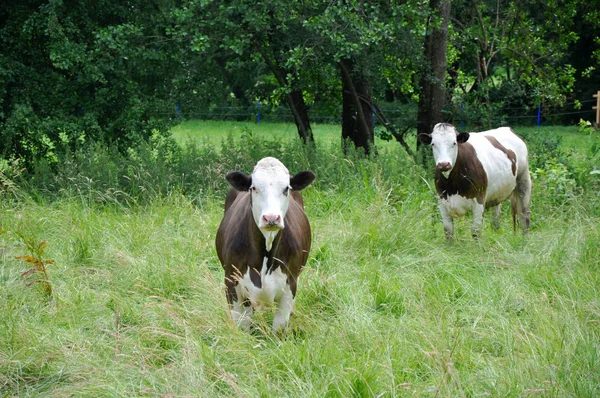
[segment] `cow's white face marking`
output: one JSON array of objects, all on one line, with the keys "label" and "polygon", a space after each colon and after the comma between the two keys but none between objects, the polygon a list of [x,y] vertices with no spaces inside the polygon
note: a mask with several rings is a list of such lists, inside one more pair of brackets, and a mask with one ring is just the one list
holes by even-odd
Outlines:
[{"label": "cow's white face marking", "polygon": [[284,220],[289,206],[290,182],[290,177],[288,169],[278,160],[274,158],[267,157],[257,163],[252,174],[252,183],[251,187],[252,197],[252,211],[255,222],[265,237],[267,248],[270,252],[272,243],[279,230],[284,228]]},{"label": "cow's white face marking", "polygon": [[436,168],[440,170],[447,179],[455,164],[458,154],[457,132],[453,126],[446,124],[440,123],[435,126],[431,135],[431,144]]}]

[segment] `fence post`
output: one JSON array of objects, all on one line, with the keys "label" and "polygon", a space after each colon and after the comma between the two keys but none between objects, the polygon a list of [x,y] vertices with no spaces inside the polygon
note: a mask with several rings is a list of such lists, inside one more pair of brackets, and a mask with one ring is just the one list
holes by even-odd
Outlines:
[{"label": "fence post", "polygon": [[260,100],[257,100],[257,123],[260,123],[261,122],[260,107],[261,107]]},{"label": "fence post", "polygon": [[596,125],[597,127],[600,126],[600,90],[595,94],[592,96],[595,98],[597,98],[597,105],[591,108],[596,110]]},{"label": "fence post", "polygon": [[540,126],[541,124],[541,102],[538,106],[537,119],[537,126]]}]

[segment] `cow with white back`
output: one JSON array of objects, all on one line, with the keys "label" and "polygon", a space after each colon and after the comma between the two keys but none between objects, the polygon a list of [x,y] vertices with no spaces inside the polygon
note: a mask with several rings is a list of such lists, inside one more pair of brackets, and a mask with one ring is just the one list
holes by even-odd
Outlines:
[{"label": "cow with white back", "polygon": [[421,143],[431,145],[436,166],[435,175],[435,183],[438,196],[438,203],[447,239],[453,237],[453,218],[461,216],[470,210],[473,214],[472,231],[474,237],[480,236],[482,227],[484,210],[495,206],[492,225],[496,229],[500,228],[501,204],[511,198],[514,229],[516,229],[517,215],[524,232],[528,230],[530,222],[530,203],[532,186],[529,172],[527,147],[521,138],[516,135],[513,130],[507,127],[476,133],[458,133],[453,125],[442,123],[437,123],[431,134],[419,134],[418,138]]},{"label": "cow with white back", "polygon": [[307,260],[311,245],[311,232],[309,222],[304,210],[302,195],[300,191],[310,185],[316,177],[312,171],[302,171],[291,177],[287,168],[277,159],[268,156],[257,163],[250,176],[236,170],[225,177],[231,186],[226,198],[224,217],[217,232],[216,241],[217,254],[225,272],[226,294],[233,320],[248,329],[253,310],[278,305],[273,322],[273,332],[281,332],[287,327],[294,303],[298,277]]}]

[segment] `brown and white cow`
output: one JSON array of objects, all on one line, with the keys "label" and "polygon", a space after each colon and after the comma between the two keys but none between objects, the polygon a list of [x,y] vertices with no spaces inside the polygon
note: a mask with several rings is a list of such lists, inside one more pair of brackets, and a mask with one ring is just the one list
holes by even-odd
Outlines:
[{"label": "brown and white cow", "polygon": [[225,272],[226,295],[234,321],[245,328],[249,327],[253,310],[278,304],[273,323],[273,331],[277,333],[286,328],[293,308],[298,276],[307,260],[311,245],[311,232],[309,222],[304,210],[301,191],[313,182],[315,175],[312,171],[302,171],[291,177],[287,168],[278,159],[267,157],[258,162],[250,176],[238,171],[231,172],[226,177],[231,186],[225,201],[225,213],[216,236],[216,250]]},{"label": "brown and white cow", "polygon": [[512,203],[513,221],[516,229],[516,213],[524,232],[528,229],[530,221],[530,202],[532,185],[529,173],[527,146],[511,129],[507,127],[476,133],[458,133],[452,124],[438,123],[431,134],[419,134],[418,140],[422,143],[431,145],[436,166],[435,175],[435,183],[438,196],[438,203],[447,239],[453,237],[453,218],[464,215],[468,211],[473,212],[472,234],[477,237],[481,232],[484,209],[496,206],[492,224],[496,230],[500,225],[501,203],[510,198]]}]

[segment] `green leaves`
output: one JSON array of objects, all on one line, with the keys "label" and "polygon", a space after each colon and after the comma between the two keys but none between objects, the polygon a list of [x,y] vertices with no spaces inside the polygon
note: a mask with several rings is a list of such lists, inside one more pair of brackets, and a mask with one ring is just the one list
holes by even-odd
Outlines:
[{"label": "green leaves", "polygon": [[84,134],[87,142],[101,141],[118,145],[123,149],[135,141],[147,139],[154,128],[165,132],[175,115],[156,111],[174,107],[175,88],[172,82],[180,67],[177,61],[181,55],[166,32],[166,27],[172,22],[162,3],[134,0],[124,5],[106,1],[82,1],[67,5],[60,1],[52,1],[40,7],[32,3],[20,3],[0,10],[0,18],[7,22],[0,31],[0,45],[3,49],[2,57],[10,62],[2,62],[0,98],[0,155],[22,157],[28,166],[41,159],[56,165],[60,153],[85,144],[77,138]]}]

